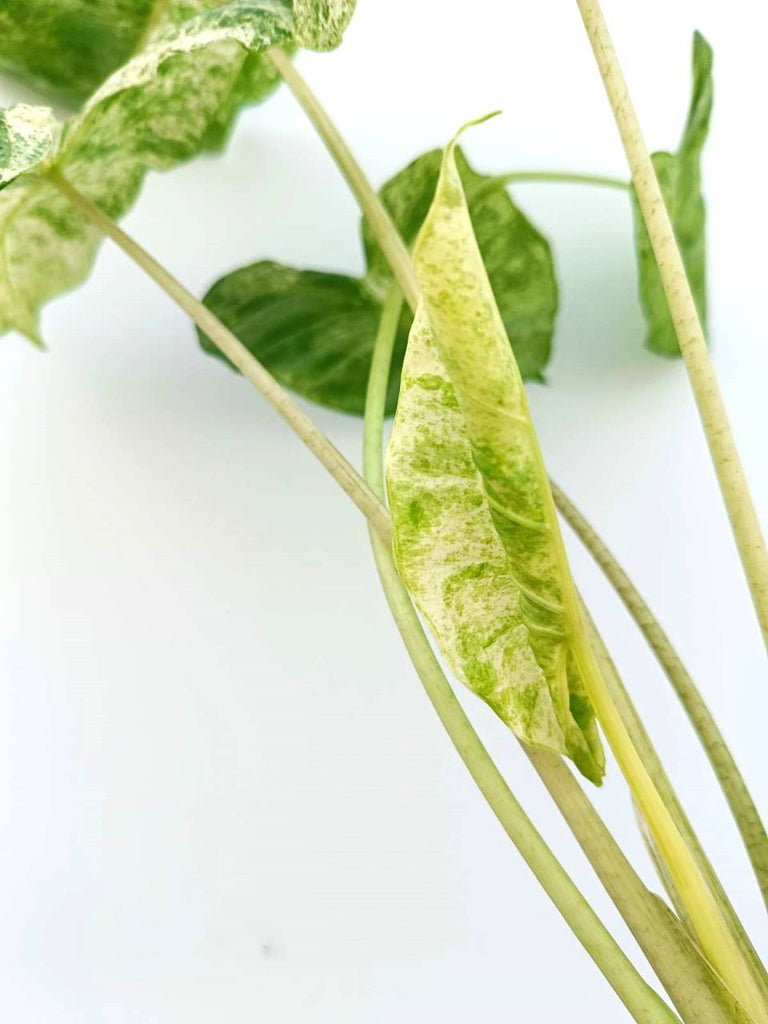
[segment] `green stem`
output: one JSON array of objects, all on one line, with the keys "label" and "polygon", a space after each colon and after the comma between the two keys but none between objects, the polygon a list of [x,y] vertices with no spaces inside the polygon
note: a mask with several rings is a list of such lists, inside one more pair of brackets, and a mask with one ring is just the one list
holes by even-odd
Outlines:
[{"label": "green stem", "polygon": [[623,74],[598,0],[577,0],[624,147],[640,209],[650,238],[669,308],[732,529],[765,643],[768,648],[768,553],[737,449],[675,233]]},{"label": "green stem", "polygon": [[494,176],[491,181],[505,185],[535,183],[555,183],[583,185],[609,188],[628,192],[632,186],[625,180],[613,177],[574,172],[563,172],[539,170],[522,170]]},{"label": "green stem", "polygon": [[598,564],[642,632],[676,692],[705,750],[726,798],[742,837],[765,902],[768,907],[768,836],[745,782],[711,713],[668,637],[641,595],[605,544],[580,512],[562,491],[552,482],[553,497],[560,512]]},{"label": "green stem", "polygon": [[[668,1024],[678,1020],[671,1010],[641,977],[586,901],[539,834],[513,795],[469,721],[437,661],[394,565],[389,547],[372,528],[371,541],[377,566],[388,603],[427,695],[462,759],[496,816],[534,874],[577,937],[637,1021]],[[391,358],[402,302],[399,289],[393,285],[385,303],[372,360],[365,412],[364,443],[364,474],[373,491],[383,500],[382,431]]]},{"label": "green stem", "polygon": [[145,271],[212,341],[269,402],[319,460],[382,536],[387,539],[391,534],[391,525],[387,511],[355,470],[287,393],[234,335],[190,292],[109,217],[58,173],[52,170],[47,176],[49,181],[90,221],[117,244],[141,269]]}]

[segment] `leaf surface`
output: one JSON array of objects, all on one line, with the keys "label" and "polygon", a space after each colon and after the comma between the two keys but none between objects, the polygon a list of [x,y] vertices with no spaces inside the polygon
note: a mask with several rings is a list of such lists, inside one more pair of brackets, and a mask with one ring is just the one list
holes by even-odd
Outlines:
[{"label": "leaf surface", "polygon": [[456,673],[497,712],[524,741],[569,755],[585,776],[599,783],[604,769],[603,753],[583,678],[589,662],[583,655],[584,634],[575,592],[521,378],[479,251],[452,144],[446,149],[437,191],[414,251],[414,263],[424,301],[409,338],[398,407],[387,457],[387,477],[398,569]]},{"label": "leaf surface", "polygon": [[[705,206],[701,191],[701,155],[708,132],[713,102],[712,49],[702,35],[694,33],[692,60],[693,82],[691,105],[680,145],[676,153],[656,152],[651,156],[671,219],[699,314],[706,331],[707,298],[706,283]],[[641,305],[648,325],[647,347],[659,354],[667,356],[680,356],[680,349],[648,233],[633,189],[632,193]]]},{"label": "leaf surface", "polygon": [[[227,107],[249,54],[259,54],[275,44],[291,43],[291,7],[282,0],[232,0],[157,34],[151,44],[109,78],[64,128],[45,154],[40,150],[40,170],[55,169],[111,217],[120,217],[134,201],[147,169],[165,170],[199,153]],[[37,341],[39,308],[45,301],[77,285],[87,276],[100,243],[100,235],[42,175],[17,177],[0,195],[0,241],[3,257],[0,267],[0,333],[14,328]],[[5,127],[19,118],[19,107],[5,113]],[[9,148],[19,151],[19,131]]]},{"label": "leaf surface", "polygon": [[[362,416],[364,406],[368,367],[382,306],[391,278],[386,260],[363,224],[363,239],[368,268],[363,279],[296,270],[264,261],[223,276],[204,297],[205,304],[234,330],[241,341],[283,384],[318,403]],[[551,251],[547,242],[513,203],[502,184],[473,170],[459,150],[457,158],[468,197],[474,228],[518,363],[525,378],[540,380],[550,354],[558,296]],[[433,150],[416,159],[384,186],[380,194],[407,243],[411,245],[429,209],[440,171],[441,151]],[[393,357],[386,413],[394,412],[410,316],[406,312]],[[266,290],[274,283],[281,300],[269,304],[269,314],[256,315],[266,304]],[[319,379],[314,374],[333,357],[338,362]],[[216,348],[204,343],[205,350],[223,359]],[[324,277],[327,285],[321,299],[317,288]],[[328,319],[333,305],[335,320]],[[282,329],[285,341],[277,340]]]}]

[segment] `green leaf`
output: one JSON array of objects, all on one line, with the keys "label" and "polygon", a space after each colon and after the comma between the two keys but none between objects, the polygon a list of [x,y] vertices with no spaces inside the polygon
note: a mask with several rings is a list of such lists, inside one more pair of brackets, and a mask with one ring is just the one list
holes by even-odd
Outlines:
[{"label": "green leaf", "polygon": [[156,5],[153,0],[12,0],[4,0],[0,9],[0,70],[44,92],[69,101],[80,101],[90,94],[108,75],[127,60],[138,46]]},{"label": "green leaf", "polygon": [[446,150],[437,192],[414,249],[414,264],[424,299],[408,341],[400,398],[387,457],[388,491],[393,521],[395,557],[403,580],[428,621],[452,669],[526,742],[569,755],[585,776],[598,783],[605,769],[602,749],[585,683],[586,672],[594,671],[550,491],[523,386],[474,233],[452,142]]},{"label": "green leaf", "polygon": [[[692,97],[688,117],[680,145],[676,153],[656,152],[651,156],[673,225],[699,314],[706,329],[707,300],[706,286],[705,206],[701,191],[700,157],[708,133],[713,101],[712,48],[699,32],[694,34],[692,59],[693,79]],[[638,263],[640,299],[649,328],[646,343],[651,350],[664,356],[680,356],[680,349],[648,234],[633,190],[635,241]]]},{"label": "green leaf", "polygon": [[[269,261],[263,261],[231,273],[214,285],[203,300],[282,384],[310,399],[340,411],[362,415],[373,345],[382,307],[361,281],[344,275],[297,270]],[[402,325],[396,344],[398,368],[391,374],[387,399],[388,411],[394,411],[399,385],[399,367],[404,354],[407,337],[407,322]],[[217,347],[198,331],[202,346],[209,353],[224,358]]]},{"label": "green leaf", "polygon": [[[284,385],[323,405],[362,416],[368,369],[382,303],[392,279],[385,259],[364,223],[363,236],[368,269],[362,279],[295,270],[266,261],[225,275],[205,296],[205,304],[236,333],[239,339]],[[475,173],[459,150],[456,155],[469,199],[472,222],[518,363],[525,379],[540,380],[549,357],[557,303],[557,288],[549,245],[512,202],[505,189],[496,179]],[[380,194],[408,245],[413,241],[429,209],[439,175],[441,151],[433,150],[416,159],[384,186]],[[393,359],[386,413],[394,412],[409,320],[406,312]],[[205,350],[221,358],[218,349],[204,343]],[[319,367],[327,367],[321,379],[315,379]],[[330,358],[338,360],[330,373]],[[266,296],[275,288],[275,301]]]},{"label": "green leaf", "polygon": [[[39,170],[55,169],[111,217],[123,215],[135,199],[147,169],[165,170],[197,154],[206,143],[211,126],[218,125],[249,54],[259,54],[271,46],[291,42],[291,16],[288,4],[278,0],[233,0],[159,34],[141,53],[110,77],[78,113],[64,125],[60,138],[49,149]],[[87,276],[101,240],[97,231],[82,217],[43,175],[18,176],[0,195],[0,244],[5,257],[0,266],[0,333],[14,328],[37,341],[39,308],[45,301],[77,285]]]},{"label": "green leaf", "polygon": [[323,51],[333,49],[340,44],[343,33],[352,17],[356,4],[356,0],[293,0],[294,36],[299,45],[310,49]]}]

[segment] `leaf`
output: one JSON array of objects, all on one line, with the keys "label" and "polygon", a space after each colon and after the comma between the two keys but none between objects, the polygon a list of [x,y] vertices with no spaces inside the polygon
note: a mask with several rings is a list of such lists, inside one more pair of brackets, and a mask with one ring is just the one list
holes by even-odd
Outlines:
[{"label": "leaf", "polygon": [[[222,0],[3,0],[0,10],[0,71],[28,84],[49,96],[74,105],[83,101],[111,74],[144,47],[152,36],[164,29],[179,26],[204,11],[220,5]],[[309,49],[326,50],[337,46],[354,11],[355,0],[294,0],[293,7],[295,40]],[[242,101],[250,102],[278,83],[279,77],[270,63],[258,60],[251,56],[236,90]]]},{"label": "leaf", "polygon": [[[673,225],[699,314],[706,329],[706,275],[705,206],[701,191],[700,157],[708,133],[713,101],[713,49],[699,32],[694,34],[692,56],[693,84],[691,104],[681,143],[676,153],[656,152],[651,156]],[[664,356],[680,356],[680,350],[649,236],[633,189],[632,193],[635,228],[635,241],[638,263],[640,299],[649,329],[645,345],[653,351]]]},{"label": "leaf", "polygon": [[4,188],[22,174],[39,164],[52,149],[56,138],[57,126],[53,113],[49,108],[29,106],[20,104],[7,110],[0,110],[0,189]]},{"label": "leaf", "polygon": [[491,706],[523,741],[569,755],[585,776],[598,783],[604,772],[603,752],[585,685],[585,672],[594,671],[550,491],[523,386],[473,231],[452,142],[446,149],[436,194],[415,246],[414,265],[424,298],[409,339],[399,402],[387,457],[388,491],[393,520],[395,556],[401,576],[430,625],[445,656],[458,676]]},{"label": "leaf", "polygon": [[[205,304],[234,330],[240,340],[283,384],[324,406],[363,415],[368,368],[383,300],[392,279],[386,261],[364,223],[363,234],[368,269],[363,279],[283,268],[278,278],[277,263],[258,263],[225,276],[205,295]],[[468,195],[472,221],[523,377],[539,381],[549,357],[557,303],[557,288],[549,245],[512,202],[505,189],[496,179],[475,173],[459,150],[457,158]],[[436,149],[417,158],[383,187],[380,194],[407,243],[412,243],[433,199],[442,153]],[[394,355],[386,413],[394,412],[408,326],[408,314]],[[327,290],[321,302],[317,283],[325,276],[333,285],[334,324],[317,319],[329,311]],[[281,301],[271,304],[264,319],[254,314],[266,303],[266,290],[275,282]],[[332,356],[338,360],[335,370],[319,381],[313,376]],[[223,359],[217,348],[204,344],[206,351]],[[365,299],[366,316],[361,316],[361,295]],[[289,300],[288,287],[294,287],[294,305]],[[285,341],[277,341],[282,329]]]},{"label": "leaf", "polygon": [[[231,103],[232,92],[249,54],[262,52],[271,46],[291,42],[290,7],[282,0],[232,0],[159,34],[142,52],[111,76],[77,114],[64,125],[61,135],[45,155],[41,170],[55,169],[110,216],[119,217],[132,205],[147,170],[165,170],[197,154],[206,143],[211,126],[219,124],[222,109]],[[0,194],[0,242],[4,259],[0,263],[0,333],[14,328],[37,341],[39,308],[45,301],[77,285],[87,276],[101,240],[99,234],[42,175],[19,177]],[[17,107],[5,119],[19,117]],[[15,132],[13,146],[19,146],[19,132]]]},{"label": "leaf", "polygon": [[352,17],[356,6],[356,0],[293,0],[294,36],[299,45],[315,50],[331,50],[340,44],[343,33]]},{"label": "leaf", "polygon": [[78,102],[86,97],[113,71],[127,60],[138,46],[156,4],[153,0],[4,0],[0,13],[0,70],[46,93],[71,102]]},{"label": "leaf", "polygon": [[[312,400],[340,411],[362,415],[373,344],[382,308],[361,281],[344,275],[296,270],[268,260],[241,269],[222,278],[205,296],[204,302],[235,333],[282,384]],[[390,410],[394,411],[399,385],[399,368],[405,349],[408,327],[404,323],[397,340],[398,370],[391,375],[387,403]],[[211,354],[221,355],[217,347],[198,331],[202,347]]]}]

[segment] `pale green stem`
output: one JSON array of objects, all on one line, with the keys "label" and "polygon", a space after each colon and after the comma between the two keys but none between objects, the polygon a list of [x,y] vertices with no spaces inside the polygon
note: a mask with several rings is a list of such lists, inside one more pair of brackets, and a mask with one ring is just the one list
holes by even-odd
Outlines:
[{"label": "pale green stem", "polygon": [[[389,606],[427,695],[458,752],[494,813],[536,877],[575,934],[636,1020],[669,1024],[678,1020],[671,1010],[641,977],[586,901],[520,807],[465,714],[436,658],[394,565],[389,547],[371,527],[370,534],[376,563]],[[383,501],[382,429],[391,359],[402,302],[399,289],[393,285],[386,299],[372,359],[365,413],[364,440],[364,476],[374,492]]]},{"label": "pale green stem", "polygon": [[536,170],[522,170],[493,176],[492,181],[504,185],[535,183],[571,184],[602,187],[620,190],[626,192],[630,190],[630,182],[614,177],[575,172],[567,172]]},{"label": "pale green stem", "polygon": [[86,217],[111,239],[166,292],[169,297],[183,310],[269,402],[325,467],[382,536],[386,538],[390,535],[391,525],[387,511],[349,463],[261,364],[229,330],[191,293],[113,221],[58,173],[49,172],[48,179]]},{"label": "pale green stem", "polygon": [[[696,921],[700,937],[716,964],[754,1013],[755,1021],[768,1021],[768,1012],[754,976],[754,966],[746,964],[740,952],[739,932],[726,926],[727,915],[716,894],[706,882],[707,872],[696,856],[695,849],[683,840],[654,785],[644,757],[637,752],[628,733],[632,723],[626,723],[609,694],[601,687],[599,692],[590,695],[599,705],[596,710],[634,794],[651,820],[655,836],[665,856],[674,859],[667,867],[675,875],[692,920]],[[284,57],[277,66],[320,134],[333,157],[340,166],[374,233],[382,232],[379,242],[383,250],[397,231],[387,212],[345,143],[307,85]],[[412,308],[416,305],[410,295],[418,296],[418,285],[411,265],[400,258],[392,270]],[[584,658],[592,657],[587,644],[582,644]]]},{"label": "pale green stem", "polygon": [[577,0],[623,143],[640,209],[648,231],[672,318],[727,511],[764,640],[768,647],[768,553],[734,439],[674,230],[623,74],[598,0]]},{"label": "pale green stem", "polygon": [[598,564],[644,635],[680,699],[713,767],[741,834],[765,901],[768,907],[768,837],[758,811],[720,730],[670,640],[637,589],[599,536],[580,512],[555,483],[551,482],[554,499],[560,512]]}]

